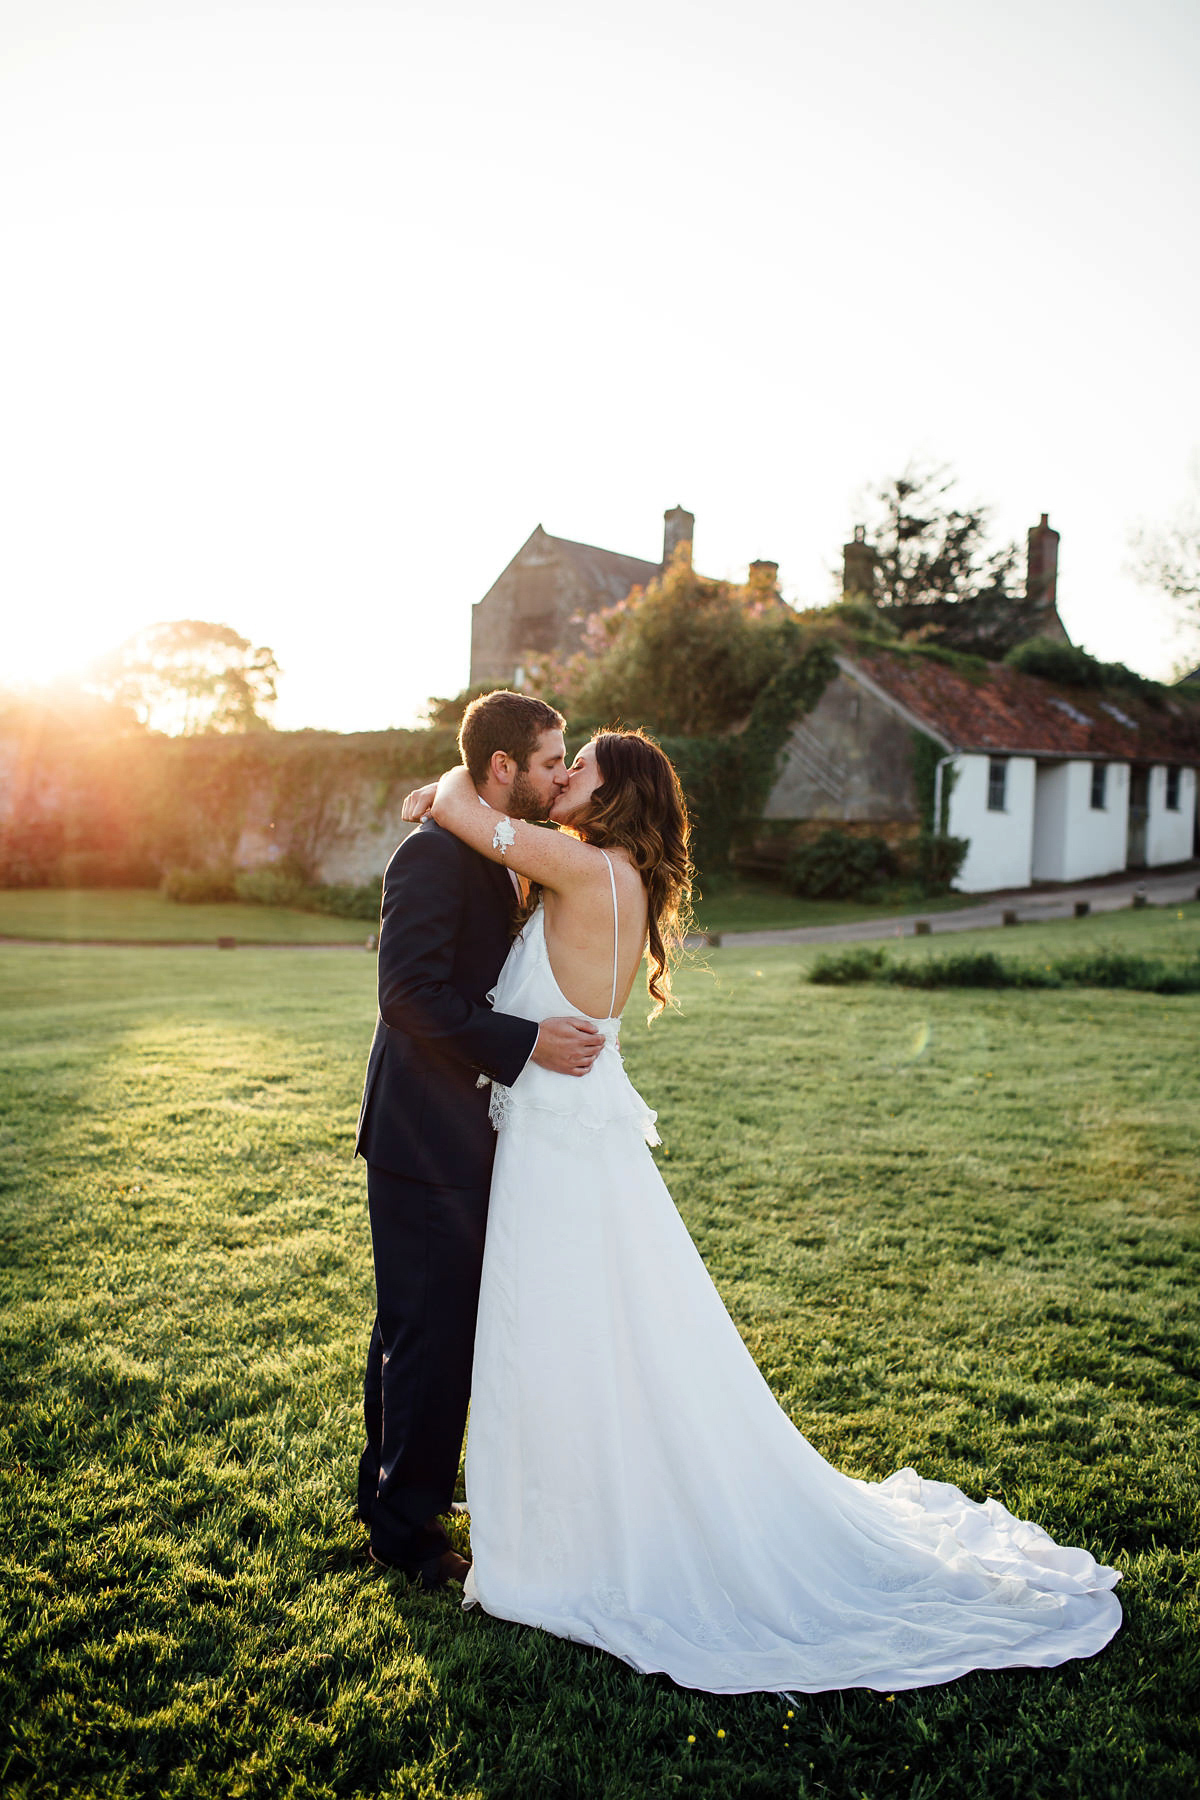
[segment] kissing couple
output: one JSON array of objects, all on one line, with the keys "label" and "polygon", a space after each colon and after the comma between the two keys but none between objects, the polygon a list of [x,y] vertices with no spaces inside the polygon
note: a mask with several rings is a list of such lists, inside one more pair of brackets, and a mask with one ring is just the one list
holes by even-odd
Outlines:
[{"label": "kissing couple", "polygon": [[[654,1017],[667,1003],[691,877],[687,808],[671,761],[643,732],[601,731],[566,768],[562,715],[528,695],[496,691],[470,703],[460,728],[461,765],[405,801],[405,817],[422,821],[394,853],[385,876],[379,947],[378,1012],[356,1142],[365,1158],[377,1297],[365,1382],[366,1437],[357,1496],[373,1559],[434,1587],[461,1579],[465,1605],[612,1653],[642,1672],[664,1672],[685,1687],[719,1693],[923,1688],[980,1669],[1055,1665],[1099,1652],[1119,1627],[1118,1573],[1006,1511],[904,1468],[878,1484],[845,1476],[825,1462],[776,1403],[717,1294],[651,1157],[656,1117],[627,1080],[618,1045],[619,1020],[645,958]],[[466,1480],[473,1562],[454,1553],[441,1517],[450,1512],[469,1399]]]}]

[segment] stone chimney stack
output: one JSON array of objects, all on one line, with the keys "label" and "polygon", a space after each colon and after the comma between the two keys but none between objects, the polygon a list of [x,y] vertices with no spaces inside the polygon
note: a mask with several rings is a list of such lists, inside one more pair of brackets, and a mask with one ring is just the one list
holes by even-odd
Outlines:
[{"label": "stone chimney stack", "polygon": [[757,559],[749,564],[748,575],[748,585],[764,595],[775,595],[778,591],[778,574],[779,566],[777,562],[763,559]]},{"label": "stone chimney stack", "polygon": [[686,545],[686,561],[690,567],[695,520],[693,515],[679,505],[664,512],[664,533],[663,568],[669,567],[679,546]]},{"label": "stone chimney stack", "polygon": [[1027,565],[1026,600],[1029,611],[1036,615],[1038,635],[1069,641],[1057,611],[1056,596],[1060,533],[1048,525],[1048,514],[1043,513],[1037,526],[1029,529],[1027,540]]},{"label": "stone chimney stack", "polygon": [[857,596],[865,596],[871,600],[875,599],[875,578],[876,551],[866,541],[866,526],[859,525],[854,527],[853,540],[843,546],[843,598],[848,599]]}]

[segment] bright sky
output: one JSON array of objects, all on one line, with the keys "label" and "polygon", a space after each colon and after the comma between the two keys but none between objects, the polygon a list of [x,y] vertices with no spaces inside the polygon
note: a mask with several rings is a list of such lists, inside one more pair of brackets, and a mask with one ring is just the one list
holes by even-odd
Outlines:
[{"label": "bright sky", "polygon": [[1200,11],[1194,0],[738,0],[609,0],[600,8],[553,0],[0,0],[0,597],[0,681],[54,675],[160,618],[214,618],[274,648],[284,669],[277,723],[354,729],[412,722],[428,694],[454,692],[467,681],[470,610],[534,527],[657,560],[664,508],[681,503],[697,514],[696,561],[707,573],[741,576],[752,557],[777,559],[789,599],[824,602],[862,491],[921,454],[955,465],[964,497],[993,503],[999,535],[1020,537],[1044,509],[1062,533],[1059,606],[1070,634],[1097,654],[1165,675],[1175,653],[1169,611],[1124,574],[1129,528],[1179,505],[1200,446]]}]

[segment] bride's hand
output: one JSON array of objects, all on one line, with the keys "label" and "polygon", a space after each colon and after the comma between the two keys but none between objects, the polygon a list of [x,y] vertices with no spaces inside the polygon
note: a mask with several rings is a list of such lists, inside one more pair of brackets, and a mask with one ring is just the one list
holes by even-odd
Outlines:
[{"label": "bride's hand", "polygon": [[412,791],[405,798],[402,805],[402,820],[406,822],[418,823],[429,814],[438,783],[432,782]]}]

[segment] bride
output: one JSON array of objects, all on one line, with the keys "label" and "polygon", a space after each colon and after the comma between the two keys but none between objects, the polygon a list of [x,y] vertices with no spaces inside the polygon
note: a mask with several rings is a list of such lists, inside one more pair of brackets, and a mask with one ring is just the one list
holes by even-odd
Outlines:
[{"label": "bride", "polygon": [[538,1020],[571,1009],[595,1019],[608,1042],[588,1074],[576,1080],[528,1065],[511,1089],[493,1088],[491,1113],[498,1132],[477,1327],[466,1472],[474,1560],[463,1603],[615,1654],[642,1672],[664,1671],[683,1686],[720,1693],[914,1688],[948,1681],[974,1669],[1053,1665],[1096,1653],[1119,1628],[1118,1574],[1004,1510],[904,1468],[879,1484],[845,1476],[826,1463],[775,1403],[715,1290],[649,1154],[656,1119],[626,1078],[618,1047],[619,1019],[645,954],[656,1013],[670,999],[670,962],[690,875],[687,814],[674,769],[661,749],[640,732],[604,731],[580,753],[551,815],[561,832],[509,819],[483,804],[465,768],[442,777],[431,806],[436,823],[540,887],[541,897],[511,949],[491,999],[497,1009]]}]

